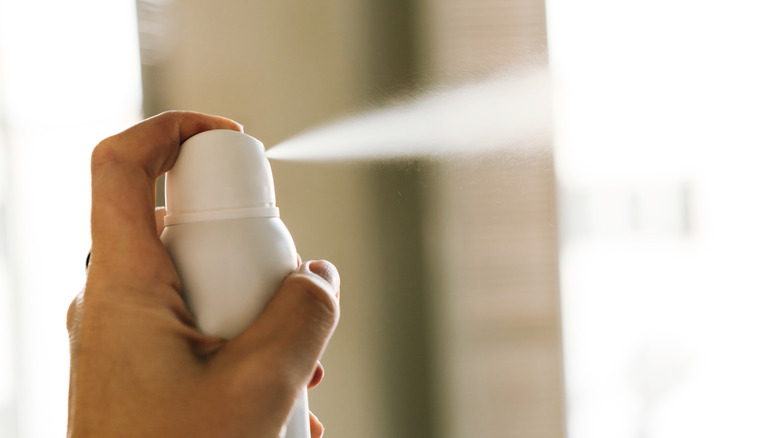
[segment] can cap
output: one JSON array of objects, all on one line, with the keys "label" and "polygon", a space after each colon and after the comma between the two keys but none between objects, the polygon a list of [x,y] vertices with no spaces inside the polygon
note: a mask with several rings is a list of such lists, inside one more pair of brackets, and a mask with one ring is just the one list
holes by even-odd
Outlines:
[{"label": "can cap", "polygon": [[251,136],[233,130],[210,130],[195,135],[183,143],[174,166],[166,173],[165,194],[167,214],[165,218],[165,226],[191,222],[252,217],[279,217],[279,211],[275,204],[275,194],[271,169],[263,144]]}]

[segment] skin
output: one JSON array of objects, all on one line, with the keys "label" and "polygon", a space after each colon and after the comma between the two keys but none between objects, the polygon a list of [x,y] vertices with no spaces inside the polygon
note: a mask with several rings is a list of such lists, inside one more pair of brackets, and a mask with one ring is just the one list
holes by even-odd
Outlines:
[{"label": "skin", "polygon": [[[279,437],[300,388],[317,386],[324,372],[318,362],[339,320],[339,274],[333,265],[325,261],[304,262],[288,277],[256,321],[240,335],[229,341],[201,334],[181,298],[179,278],[159,238],[161,210],[155,211],[154,180],[174,165],[181,143],[192,135],[211,129],[243,130],[240,125],[228,119],[193,112],[168,112],[151,118],[101,142],[92,153],[92,250],[85,288],[69,307],[67,320],[71,350],[68,437]],[[320,437],[324,433],[321,423],[311,415],[312,437]]]}]

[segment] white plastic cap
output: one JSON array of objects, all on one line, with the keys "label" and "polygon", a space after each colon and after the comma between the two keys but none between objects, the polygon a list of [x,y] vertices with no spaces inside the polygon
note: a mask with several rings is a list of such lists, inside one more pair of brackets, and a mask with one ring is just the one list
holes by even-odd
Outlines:
[{"label": "white plastic cap", "polygon": [[166,173],[165,195],[167,212],[165,225],[214,220],[253,217],[279,217],[279,212],[275,205],[275,196],[272,173],[263,144],[251,136],[233,130],[211,130],[197,134],[184,142],[173,168]]}]

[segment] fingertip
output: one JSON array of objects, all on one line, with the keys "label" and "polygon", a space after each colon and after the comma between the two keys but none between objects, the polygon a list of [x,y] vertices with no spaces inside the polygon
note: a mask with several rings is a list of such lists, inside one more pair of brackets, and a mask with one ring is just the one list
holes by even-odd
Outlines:
[{"label": "fingertip", "polygon": [[[313,387],[320,383],[325,372],[318,363],[338,323],[340,310],[338,301],[331,284],[321,277],[308,270],[309,263],[304,263],[300,268],[287,277],[255,322],[251,326],[229,342],[227,351],[250,352],[249,357],[263,357],[263,367],[272,370],[269,375],[280,375],[284,377],[277,380],[289,383],[291,388]],[[268,351],[272,352],[273,361],[268,362]],[[265,353],[258,356],[256,352]]]},{"label": "fingertip", "polygon": [[244,133],[245,131],[244,125],[232,119],[226,117],[210,115],[205,115],[219,121],[219,125],[217,129],[229,129]]},{"label": "fingertip", "polygon": [[337,269],[333,264],[325,260],[317,260],[313,261],[310,261],[303,265],[305,269],[323,279],[331,286],[333,294],[337,299],[339,298],[340,288],[340,276]]},{"label": "fingertip", "polygon": [[[243,125],[229,118],[220,116],[190,111],[172,111],[170,117],[175,121],[178,126],[179,132],[179,141],[183,142],[187,139],[201,132],[216,129],[228,129],[244,133]],[[164,113],[159,116],[163,116],[169,113]]]},{"label": "fingertip", "polygon": [[314,414],[310,410],[309,414],[309,418],[311,437],[314,438],[322,438],[324,434],[324,426]]},{"label": "fingertip", "polygon": [[313,374],[307,386],[308,390],[314,388],[321,383],[324,376],[324,369],[320,361],[318,361]]},{"label": "fingertip", "polygon": [[[309,306],[313,304],[318,304],[313,307],[321,309],[317,313],[325,312],[320,316],[325,316],[326,314],[336,322],[339,316],[339,306],[338,291],[327,280],[308,269],[311,262],[305,262],[295,271],[287,277],[277,293],[280,298],[285,297],[294,297],[297,306]],[[288,305],[293,305],[292,299]]]}]

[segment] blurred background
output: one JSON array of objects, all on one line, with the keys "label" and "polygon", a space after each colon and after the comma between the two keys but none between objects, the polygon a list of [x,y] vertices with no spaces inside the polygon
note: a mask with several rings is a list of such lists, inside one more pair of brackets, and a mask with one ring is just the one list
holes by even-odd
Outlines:
[{"label": "blurred background", "polygon": [[[303,258],[333,260],[342,275],[342,319],[323,361],[327,378],[310,394],[311,406],[333,437],[603,437],[777,436],[780,384],[777,336],[780,331],[779,225],[780,91],[780,6],[771,1],[465,0],[342,0],[329,2],[132,0],[0,1],[0,437],[40,438],[65,434],[68,372],[67,306],[84,283],[84,259],[89,248],[89,157],[94,144],[144,118],[168,109],[189,109],[233,117],[270,148],[306,132],[326,159],[273,161],[278,203]],[[344,127],[318,146],[318,127]],[[327,155],[338,143],[342,134],[349,153]],[[364,113],[372,120],[371,129],[360,129]],[[413,107],[412,117],[390,117]]]}]

